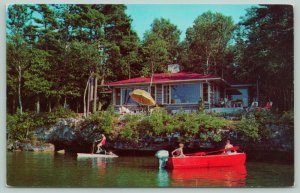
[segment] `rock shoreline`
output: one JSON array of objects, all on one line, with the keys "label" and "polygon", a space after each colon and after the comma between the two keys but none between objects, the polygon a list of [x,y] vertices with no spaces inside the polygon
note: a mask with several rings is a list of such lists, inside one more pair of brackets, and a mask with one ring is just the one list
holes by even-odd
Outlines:
[{"label": "rock shoreline", "polygon": [[[83,119],[65,118],[67,119],[60,119],[56,124],[49,127],[37,128],[32,134],[36,140],[34,141],[13,142],[7,145],[7,149],[13,151],[51,152],[58,151],[63,149],[67,152],[90,152],[92,147],[93,139],[98,138],[100,134],[96,133],[93,133],[92,125],[87,126],[87,128],[83,130],[77,127]],[[235,135],[231,133],[224,133],[231,138],[234,145],[239,145],[241,150],[248,152],[263,151],[267,152],[269,151],[294,153],[294,140],[290,138],[293,137],[288,131],[287,126],[281,125],[266,125],[272,134],[268,140],[251,143],[242,141]],[[117,141],[108,137],[108,142],[107,147],[114,150],[130,152],[154,152],[158,150],[165,149],[170,150],[176,147],[177,143],[176,139],[171,139],[168,137],[158,137],[157,139],[150,141],[141,141],[137,143],[133,143]],[[185,144],[187,152],[199,150],[201,151],[222,148],[223,143],[209,142],[202,142],[195,140]]]}]

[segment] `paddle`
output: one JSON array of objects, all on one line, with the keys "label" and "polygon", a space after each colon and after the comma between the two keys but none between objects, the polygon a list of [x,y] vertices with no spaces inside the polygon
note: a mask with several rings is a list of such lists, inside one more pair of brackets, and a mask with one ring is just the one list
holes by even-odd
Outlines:
[{"label": "paddle", "polygon": [[239,146],[235,146],[231,148],[227,148],[214,151],[208,152],[198,152],[190,154],[184,154],[187,156],[203,156],[209,154],[220,152],[238,150],[239,148]]},{"label": "paddle", "polygon": [[93,142],[91,154],[95,153],[94,152],[95,143],[100,140],[94,140]]}]

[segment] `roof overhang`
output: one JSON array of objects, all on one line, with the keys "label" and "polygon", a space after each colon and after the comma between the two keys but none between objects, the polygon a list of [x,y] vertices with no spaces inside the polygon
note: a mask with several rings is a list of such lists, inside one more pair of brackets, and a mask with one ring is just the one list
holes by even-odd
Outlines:
[{"label": "roof overhang", "polygon": [[231,87],[253,87],[257,85],[255,84],[233,84],[235,85],[231,85]]},{"label": "roof overhang", "polygon": [[[162,81],[153,82],[151,83],[154,84],[165,84],[180,83],[193,82],[197,82],[214,81],[221,81],[226,84],[226,85],[230,87],[231,86],[228,82],[221,78],[206,78],[204,79],[194,79],[178,80]],[[131,86],[144,85],[148,85],[152,82],[137,82],[139,83],[131,83],[115,84],[106,84],[102,86],[105,86],[113,87],[120,86]]]}]

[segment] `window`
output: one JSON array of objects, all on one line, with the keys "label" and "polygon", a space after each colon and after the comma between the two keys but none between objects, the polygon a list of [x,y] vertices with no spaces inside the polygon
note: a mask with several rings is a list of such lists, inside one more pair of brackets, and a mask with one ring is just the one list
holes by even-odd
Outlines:
[{"label": "window", "polygon": [[120,105],[121,103],[121,92],[120,94],[121,90],[120,88],[116,88],[115,91],[115,105]]},{"label": "window", "polygon": [[[122,99],[122,103],[120,104],[125,105],[136,105],[139,103],[137,103],[131,98],[129,94],[135,89],[141,89],[146,91],[149,92],[149,87],[143,86],[145,87],[141,87],[127,88],[123,88],[121,89]],[[155,87],[154,85],[152,89],[151,87],[151,90],[154,90],[153,94],[151,91],[152,98],[155,94]],[[154,99],[155,101],[155,98]]]},{"label": "window", "polygon": [[203,83],[203,99],[204,101],[208,101],[208,84],[207,83]]},{"label": "window", "polygon": [[151,94],[152,98],[156,101],[156,97],[155,86],[151,86]]},{"label": "window", "polygon": [[134,88],[122,88],[121,93],[122,91],[122,105],[134,104],[135,103],[130,97],[129,93],[134,90],[132,89]]},{"label": "window", "polygon": [[163,103],[165,104],[169,104],[170,102],[170,96],[169,85],[164,85],[163,88]]},{"label": "window", "polygon": [[185,104],[183,103],[195,104],[199,102],[200,96],[200,84],[194,83],[196,84],[185,84],[175,85],[171,85],[171,104]]}]

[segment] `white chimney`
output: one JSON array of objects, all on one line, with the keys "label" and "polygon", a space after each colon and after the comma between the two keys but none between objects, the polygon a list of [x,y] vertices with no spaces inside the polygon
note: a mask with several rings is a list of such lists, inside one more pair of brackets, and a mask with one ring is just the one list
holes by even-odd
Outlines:
[{"label": "white chimney", "polygon": [[176,73],[180,72],[180,65],[178,64],[172,64],[168,65],[168,72],[172,73]]}]

